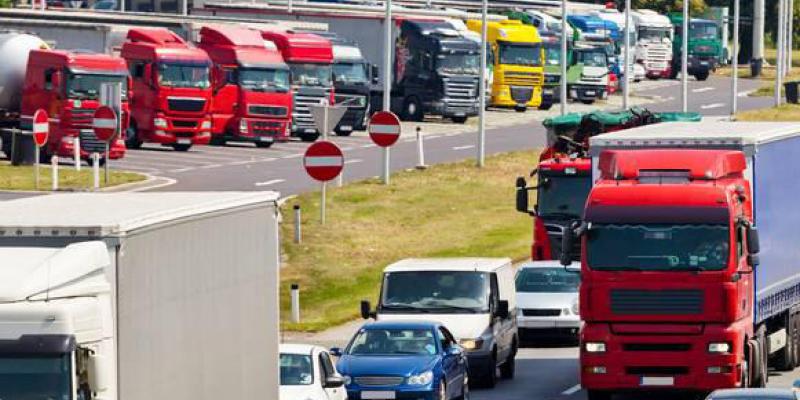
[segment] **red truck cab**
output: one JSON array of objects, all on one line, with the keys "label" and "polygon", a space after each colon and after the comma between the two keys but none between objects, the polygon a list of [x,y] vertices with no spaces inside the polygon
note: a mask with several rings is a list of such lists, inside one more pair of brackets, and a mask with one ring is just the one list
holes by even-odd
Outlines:
[{"label": "red truck cab", "polygon": [[129,148],[139,148],[143,142],[155,142],[170,146],[179,151],[187,151],[193,144],[206,144],[210,141],[212,124],[209,116],[211,99],[210,59],[204,51],[191,46],[176,34],[164,28],[136,28],[130,29],[120,55],[127,61],[133,83],[134,95],[130,101],[131,113],[131,123],[125,135],[126,143]]},{"label": "red truck cab", "polygon": [[[30,129],[34,112],[38,109],[46,110],[50,118],[50,130],[48,142],[41,152],[45,163],[53,154],[62,157],[74,157],[74,138],[80,138],[80,157],[87,160],[94,151],[104,155],[105,143],[97,140],[92,127],[94,112],[100,105],[101,84],[106,83],[120,83],[122,90],[122,111],[121,120],[123,129],[127,128],[129,115],[128,109],[129,83],[127,66],[123,58],[102,54],[48,50],[32,50],[29,55],[24,83],[21,110],[21,125],[23,129]],[[122,158],[126,152],[123,140],[116,140],[110,145],[110,159]]]},{"label": "red truck cab", "polygon": [[317,131],[311,111],[309,106],[322,104],[326,101],[334,105],[334,91],[332,78],[333,48],[331,42],[326,38],[308,33],[300,33],[289,31],[282,31],[262,30],[261,34],[268,47],[274,46],[282,55],[284,60],[289,66],[293,97],[292,134],[298,136],[304,141],[315,141],[322,133]]},{"label": "red truck cab", "polygon": [[260,33],[251,29],[223,26],[205,27],[200,30],[200,41],[197,46],[206,52],[213,63],[212,78],[213,93],[211,110],[212,120],[212,144],[223,144],[228,140],[253,142],[259,147],[268,147],[276,140],[284,141],[289,139],[291,129],[292,97],[288,68],[279,52],[266,48]]}]

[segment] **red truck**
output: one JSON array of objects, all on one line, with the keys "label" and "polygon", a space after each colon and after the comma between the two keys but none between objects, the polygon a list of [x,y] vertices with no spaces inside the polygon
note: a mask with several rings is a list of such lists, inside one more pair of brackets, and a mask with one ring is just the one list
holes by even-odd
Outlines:
[{"label": "red truck", "polygon": [[125,139],[128,148],[139,148],[143,142],[154,142],[173,147],[177,151],[187,151],[193,144],[206,144],[210,142],[212,125],[210,116],[211,90],[210,72],[211,62],[206,52],[190,45],[176,34],[164,28],[134,28],[129,30],[120,54],[127,62],[133,84],[133,95],[130,102],[131,122],[126,132]]},{"label": "red truck", "polygon": [[284,61],[288,64],[291,71],[291,87],[293,96],[292,129],[292,134],[298,136],[304,141],[314,141],[322,134],[317,131],[309,106],[323,104],[326,100],[330,105],[335,103],[332,77],[333,49],[332,44],[328,39],[314,34],[285,31],[262,30],[261,34],[269,48],[273,45],[282,54]]},{"label": "red truck", "polygon": [[270,147],[275,140],[286,141],[291,134],[292,95],[290,91],[289,68],[284,62],[280,53],[266,48],[260,33],[250,29],[225,26],[205,26],[200,31],[200,41],[197,46],[207,53],[213,64],[211,76],[213,91],[211,111],[212,119],[212,144],[223,144],[228,140],[252,142],[258,147]]},{"label": "red truck", "polygon": [[[581,221],[575,220],[565,234],[562,246],[570,246],[577,236],[581,241],[580,314],[585,324],[581,332],[580,366],[581,382],[590,400],[609,399],[615,392],[645,390],[678,390],[705,393],[722,388],[765,386],[769,367],[789,372],[800,364],[800,249],[797,245],[800,220],[796,200],[800,193],[800,181],[794,176],[800,167],[800,128],[790,123],[699,122],[659,124],[606,134],[590,139],[594,181]],[[561,264],[571,263],[572,256],[562,253]]]}]

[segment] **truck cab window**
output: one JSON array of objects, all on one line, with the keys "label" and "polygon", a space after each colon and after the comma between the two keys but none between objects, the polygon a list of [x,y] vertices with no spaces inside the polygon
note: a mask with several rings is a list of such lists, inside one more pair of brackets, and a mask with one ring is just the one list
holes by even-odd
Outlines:
[{"label": "truck cab window", "polygon": [[49,91],[53,89],[52,82],[52,77],[54,70],[52,69],[46,69],[44,73],[44,89]]},{"label": "truck cab window", "polygon": [[143,77],[144,73],[144,63],[142,62],[135,62],[130,64],[130,73],[133,79],[140,79]]},{"label": "truck cab window", "polygon": [[498,309],[499,295],[499,290],[497,274],[495,273],[491,273],[490,278],[490,303],[492,312]]}]

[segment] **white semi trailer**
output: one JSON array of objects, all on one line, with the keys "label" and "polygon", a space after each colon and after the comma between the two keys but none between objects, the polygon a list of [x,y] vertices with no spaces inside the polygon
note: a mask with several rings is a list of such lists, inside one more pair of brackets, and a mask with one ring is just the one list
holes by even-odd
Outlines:
[{"label": "white semi trailer", "polygon": [[173,400],[278,399],[278,230],[277,195],[273,193],[196,193],[60,194],[0,202],[0,399],[112,400],[167,399]]}]

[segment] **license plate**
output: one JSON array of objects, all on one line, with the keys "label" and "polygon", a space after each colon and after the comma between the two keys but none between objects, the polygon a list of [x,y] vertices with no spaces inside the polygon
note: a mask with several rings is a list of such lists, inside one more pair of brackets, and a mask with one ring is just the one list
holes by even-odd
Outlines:
[{"label": "license plate", "polygon": [[306,129],[305,128],[304,133],[316,133],[316,130],[314,129]]},{"label": "license plate", "polygon": [[396,395],[394,391],[361,391],[361,399],[366,400],[391,400],[396,398]]},{"label": "license plate", "polygon": [[552,89],[544,89],[543,92],[545,94],[553,94],[554,92],[554,90]]},{"label": "license plate", "polygon": [[707,65],[710,64],[706,61],[701,61],[700,64],[703,65]]},{"label": "license plate", "polygon": [[191,139],[183,138],[179,138],[178,140],[177,138],[177,143],[180,144],[192,144]]},{"label": "license plate", "polygon": [[343,131],[352,131],[353,129],[353,127],[348,125],[342,125],[341,127],[340,125],[340,130]]},{"label": "license plate", "polygon": [[640,382],[640,386],[674,386],[674,377],[641,377]]},{"label": "license plate", "polygon": [[462,117],[466,115],[466,114],[462,112],[458,112],[458,113],[453,114],[458,117]]},{"label": "license plate", "polygon": [[596,93],[595,91],[587,91],[586,90],[585,95],[589,96],[593,96],[597,94]]}]

